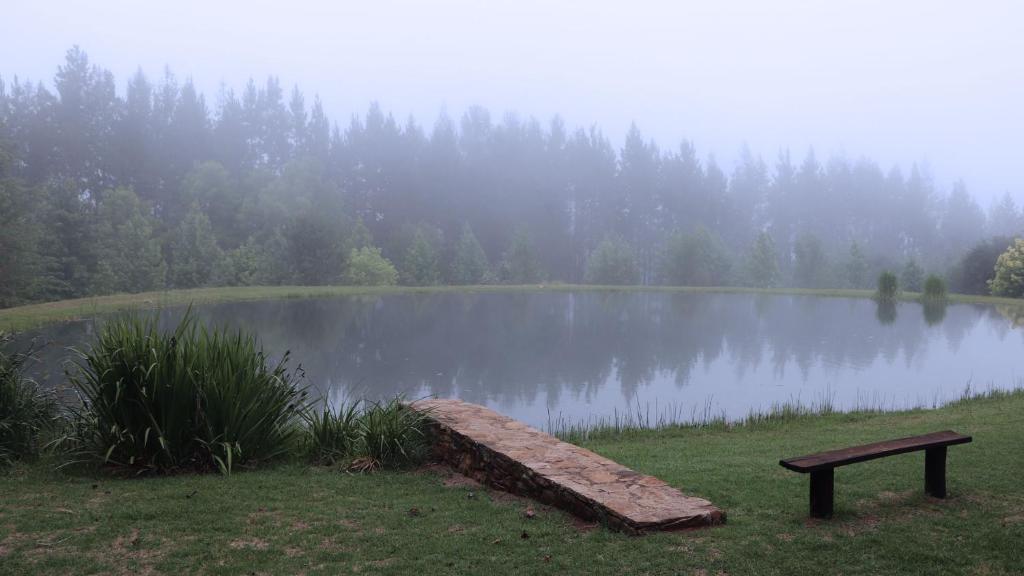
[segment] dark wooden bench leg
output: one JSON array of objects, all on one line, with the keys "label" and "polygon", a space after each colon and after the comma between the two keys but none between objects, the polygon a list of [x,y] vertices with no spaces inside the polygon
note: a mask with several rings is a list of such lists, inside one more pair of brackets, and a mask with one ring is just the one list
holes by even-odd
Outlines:
[{"label": "dark wooden bench leg", "polygon": [[930,448],[925,450],[925,490],[927,494],[937,498],[946,498],[946,465],[947,447],[943,446],[941,447]]},{"label": "dark wooden bench leg", "polygon": [[834,478],[834,468],[824,469],[810,472],[810,513],[812,517],[823,518],[828,518],[832,516],[833,510]]}]

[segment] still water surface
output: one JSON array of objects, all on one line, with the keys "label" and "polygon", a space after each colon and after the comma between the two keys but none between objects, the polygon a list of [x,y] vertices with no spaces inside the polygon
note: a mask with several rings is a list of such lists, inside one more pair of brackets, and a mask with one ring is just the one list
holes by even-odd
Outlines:
[{"label": "still water surface", "polygon": [[[247,302],[198,306],[195,311],[200,321],[258,332],[267,350],[276,355],[291,349],[294,364],[302,364],[308,384],[330,400],[391,397],[455,397],[486,405],[542,428],[557,417],[583,421],[637,408],[685,419],[724,415],[732,420],[785,401],[814,405],[828,399],[836,408],[929,406],[956,398],[968,387],[973,390],[1018,387],[1024,374],[1024,329],[1011,313],[992,306],[956,304],[932,309],[913,302],[880,308],[873,300],[738,294],[680,294],[637,292],[595,293],[515,293],[403,295]],[[60,387],[70,347],[88,345],[97,327],[94,320],[53,325],[30,334],[45,344],[33,369],[37,379]],[[159,311],[162,322],[169,326],[185,312],[181,308]]]}]

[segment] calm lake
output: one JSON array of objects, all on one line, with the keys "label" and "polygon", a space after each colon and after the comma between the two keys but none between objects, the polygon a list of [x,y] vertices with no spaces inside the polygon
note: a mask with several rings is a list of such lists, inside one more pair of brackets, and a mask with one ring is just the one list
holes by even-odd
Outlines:
[{"label": "calm lake", "polygon": [[[330,400],[391,397],[455,397],[486,405],[544,429],[555,417],[578,421],[635,409],[687,419],[723,415],[733,420],[786,401],[814,405],[828,400],[837,408],[930,406],[957,398],[966,390],[1019,387],[1024,375],[1024,331],[1019,314],[992,306],[955,304],[930,308],[910,302],[882,308],[872,300],[794,296],[636,292],[534,292],[469,294],[450,293],[247,302],[201,306],[194,311],[203,322],[255,331],[273,355],[291,349],[293,366],[301,364],[308,384]],[[63,366],[72,356],[67,347],[87,345],[96,330],[95,320],[57,324],[23,336],[44,345],[32,370],[36,379],[58,387],[63,383]],[[181,317],[183,308],[156,311],[167,326]]]}]

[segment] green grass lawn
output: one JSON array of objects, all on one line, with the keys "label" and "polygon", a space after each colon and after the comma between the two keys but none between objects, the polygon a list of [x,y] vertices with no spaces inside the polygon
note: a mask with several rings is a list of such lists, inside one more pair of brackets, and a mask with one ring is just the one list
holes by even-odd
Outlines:
[{"label": "green grass lawn", "polygon": [[[553,284],[510,286],[505,285],[487,286],[377,287],[342,286],[267,286],[200,288],[129,294],[118,294],[28,305],[0,310],[0,330],[13,331],[27,330],[50,323],[88,317],[98,314],[137,309],[150,309],[167,306],[253,300],[409,293],[551,291],[636,291],[659,292],[780,294],[857,298],[871,298],[874,294],[874,290],[832,289],[762,289],[735,287],[608,286]],[[951,302],[994,304],[1009,308],[1016,318],[1024,318],[1024,300],[997,297],[953,294],[949,298]],[[918,293],[905,292],[900,294],[901,300],[913,300],[919,297]]]},{"label": "green grass lawn", "polygon": [[[728,524],[718,528],[630,537],[580,523],[564,513],[539,507],[533,519],[522,514],[531,502],[465,484],[441,469],[356,475],[294,464],[224,477],[215,475],[136,479],[56,473],[47,461],[20,465],[0,477],[0,573],[5,574],[159,574],[565,574],[1024,574],[1024,392],[962,402],[934,411],[804,417],[735,428],[680,429],[588,440],[586,447],[714,502],[728,512]],[[808,477],[781,469],[777,459],[830,448],[948,428],[975,436],[972,444],[949,448],[948,500],[934,500],[923,495],[923,453],[902,455],[841,468],[836,471],[836,517],[826,522],[807,519]]]}]

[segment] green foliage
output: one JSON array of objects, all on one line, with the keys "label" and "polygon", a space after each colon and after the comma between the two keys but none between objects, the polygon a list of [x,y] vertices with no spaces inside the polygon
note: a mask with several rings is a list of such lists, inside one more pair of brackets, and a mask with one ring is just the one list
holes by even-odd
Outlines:
[{"label": "green foliage", "polygon": [[1018,238],[1004,253],[999,256],[995,265],[995,276],[989,284],[991,291],[993,295],[1019,298],[1024,296],[1024,239]]},{"label": "green foliage", "polygon": [[350,464],[360,435],[358,425],[360,414],[360,402],[351,403],[343,403],[334,409],[325,404],[321,410],[310,410],[308,414],[305,441],[305,449],[308,456],[313,463],[320,465]]},{"label": "green foliage", "polygon": [[3,351],[3,347],[9,346],[11,337],[0,331],[0,467],[9,464],[15,460],[36,456],[39,452],[41,435],[53,427],[57,416],[57,405],[53,394],[43,390],[32,380],[24,375],[25,362],[31,358],[31,351],[8,353]]},{"label": "green foliage", "polygon": [[728,284],[731,267],[728,255],[718,240],[703,227],[699,227],[696,231],[689,235],[675,234],[669,239],[665,252],[662,275],[667,283],[678,286],[722,286]]},{"label": "green foliage", "polygon": [[348,468],[364,470],[401,467],[422,462],[427,454],[427,416],[424,412],[410,409],[399,396],[385,402],[364,403],[360,402],[344,403],[334,409],[325,406],[319,411],[312,412],[309,417],[306,447],[310,459],[317,464],[326,465],[340,464]]},{"label": "green foliage", "polygon": [[[45,465],[24,466],[18,474],[0,475],[0,508],[8,535],[0,571],[9,574],[113,574],[137,572],[188,574],[291,574],[321,572],[353,572],[356,565],[362,574],[427,575],[441,572],[493,576],[553,576],[586,572],[587,576],[657,575],[715,573],[768,576],[820,574],[823,566],[842,567],[849,576],[955,575],[987,570],[994,575],[1017,575],[1020,571],[1020,443],[1024,393],[968,401],[943,408],[906,412],[811,415],[783,407],[745,425],[685,426],[591,437],[582,446],[724,507],[733,515],[723,526],[692,532],[626,537],[599,526],[584,532],[562,512],[535,505],[533,518],[523,518],[524,502],[451,481],[449,472],[341,474],[285,465],[230,478],[182,476],[142,482],[112,477],[71,477],[53,474]],[[938,503],[925,498],[919,487],[922,456],[902,456],[843,469],[836,481],[837,520],[805,524],[808,476],[786,472],[774,462],[777,458],[951,428],[977,434],[974,444],[952,448],[948,472],[953,497]],[[685,553],[665,553],[673,546],[685,546]],[[755,519],[738,516],[748,509]]]},{"label": "green foliage", "polygon": [[221,257],[221,252],[217,244],[209,218],[199,207],[198,203],[193,203],[175,233],[171,246],[170,281],[174,287],[184,288],[208,285],[211,280],[216,265]]},{"label": "green foliage", "polygon": [[952,268],[949,273],[951,289],[956,293],[986,295],[990,294],[990,283],[995,277],[997,259],[1014,243],[1010,237],[995,237],[978,243],[965,253]]},{"label": "green foliage", "polygon": [[225,286],[252,286],[262,283],[267,276],[266,271],[270,265],[265,251],[261,249],[252,238],[244,244],[235,249],[224,252],[218,261],[214,270],[212,279],[214,284]]},{"label": "green foliage", "polygon": [[287,261],[291,263],[292,278],[297,282],[304,285],[325,285],[335,283],[341,279],[347,264],[346,259],[348,255],[346,237],[344,232],[345,222],[334,217],[331,211],[309,208],[293,218],[285,229],[284,236],[286,241]]},{"label": "green foliage", "polygon": [[875,296],[878,301],[895,301],[899,295],[899,286],[897,277],[893,272],[887,271],[883,271],[878,278],[877,289]]},{"label": "green foliage", "polygon": [[867,282],[867,263],[859,244],[856,241],[851,244],[845,267],[846,284],[848,288],[864,288]]},{"label": "green foliage", "polygon": [[470,225],[466,223],[463,227],[460,237],[456,246],[453,267],[452,282],[458,285],[473,285],[482,283],[489,270],[489,265],[486,254],[477,239]]},{"label": "green foliage", "polygon": [[946,285],[942,278],[933,274],[927,277],[925,281],[922,296],[923,299],[933,301],[944,301],[947,297],[947,290]]},{"label": "green foliage", "polygon": [[620,238],[609,238],[602,241],[591,253],[588,259],[585,277],[587,283],[601,285],[632,285],[637,282],[638,270],[634,253],[630,245]]},{"label": "green foliage", "polygon": [[237,247],[247,238],[244,231],[245,223],[242,219],[244,194],[240,186],[222,164],[212,161],[206,161],[194,167],[185,175],[181,187],[181,202],[191,210],[196,205],[207,217],[210,227],[216,232],[218,244],[228,247]]},{"label": "green foliage", "polygon": [[900,280],[900,284],[907,290],[911,292],[919,292],[922,290],[924,278],[924,271],[914,258],[910,258],[906,263],[901,273]]},{"label": "green foliage", "polygon": [[427,231],[421,227],[415,233],[402,261],[401,278],[403,284],[413,286],[430,286],[438,284],[440,280],[438,252]]},{"label": "green foliage", "polygon": [[390,261],[383,257],[379,248],[368,246],[352,250],[349,257],[348,268],[345,275],[345,280],[347,284],[362,286],[388,286],[397,284],[398,272]]},{"label": "green foliage", "polygon": [[93,277],[94,289],[98,293],[121,292],[140,292],[164,288],[166,274],[166,266],[162,256],[159,240],[154,231],[153,221],[147,209],[131,189],[119,188],[106,192],[101,196],[95,228],[98,256],[97,270]]},{"label": "green foliage", "polygon": [[37,286],[41,272],[39,246],[43,228],[37,217],[40,212],[39,207],[43,200],[36,191],[25,186],[20,182],[12,178],[5,178],[0,169],[0,308],[21,304],[39,297]]},{"label": "green foliage", "polygon": [[400,467],[422,462],[427,455],[428,447],[426,435],[427,417],[424,412],[411,409],[397,397],[385,402],[373,403],[365,407],[358,421],[359,438],[355,446],[353,466],[363,469],[374,469],[384,467]]},{"label": "green foliage", "polygon": [[144,473],[165,473],[183,470],[218,470],[226,474],[239,465],[251,466],[286,455],[290,451],[306,407],[306,393],[298,384],[298,378],[287,369],[288,354],[272,367],[253,336],[198,328],[189,313],[170,334],[159,330],[155,318],[122,317],[104,325],[95,343],[67,375],[84,403],[74,410],[70,431],[61,442],[72,461],[114,466]]},{"label": "green foliage", "polygon": [[519,228],[514,234],[510,245],[504,256],[501,271],[501,279],[504,283],[513,284],[529,284],[543,281],[543,272],[533,244],[525,228]]},{"label": "green foliage", "polygon": [[793,277],[795,286],[803,288],[820,288],[826,284],[827,266],[827,260],[820,239],[812,234],[806,233],[798,237],[794,244],[793,250],[795,259]]},{"label": "green foliage", "polygon": [[778,286],[780,277],[777,254],[775,248],[774,242],[769,234],[765,232],[761,232],[756,239],[748,257],[747,274],[749,285],[760,288],[769,288]]}]

